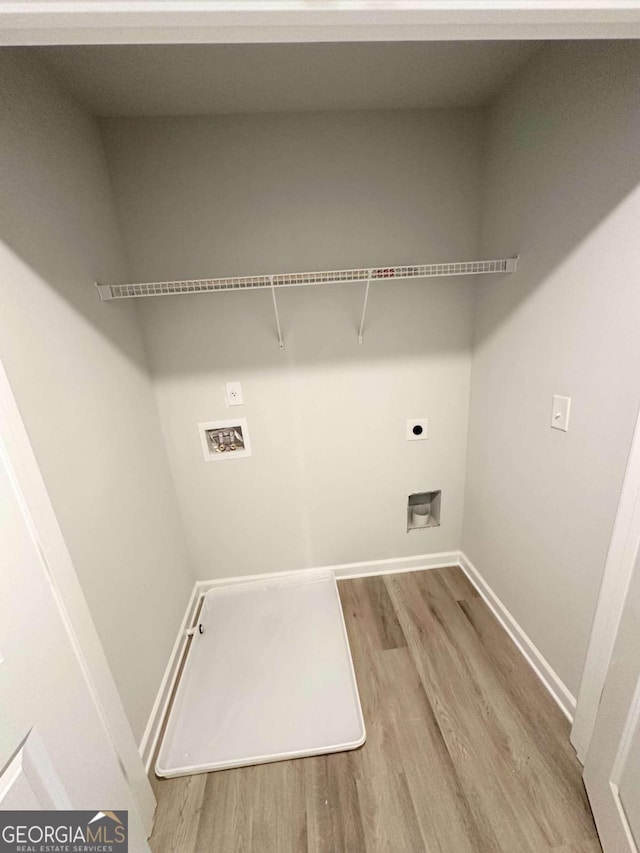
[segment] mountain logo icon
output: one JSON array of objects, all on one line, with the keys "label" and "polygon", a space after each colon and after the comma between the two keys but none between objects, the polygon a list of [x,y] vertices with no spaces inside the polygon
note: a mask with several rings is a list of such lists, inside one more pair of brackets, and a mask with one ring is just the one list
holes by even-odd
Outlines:
[{"label": "mountain logo icon", "polygon": [[89,821],[89,824],[92,824],[104,818],[108,818],[118,824],[122,825],[122,822],[113,811],[98,811],[94,817]]}]

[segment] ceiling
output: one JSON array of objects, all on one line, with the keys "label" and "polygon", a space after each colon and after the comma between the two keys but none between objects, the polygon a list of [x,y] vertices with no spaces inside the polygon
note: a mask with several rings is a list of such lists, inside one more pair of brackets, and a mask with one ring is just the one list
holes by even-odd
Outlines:
[{"label": "ceiling", "polygon": [[57,80],[93,113],[100,116],[143,116],[321,110],[400,109],[476,106],[490,102],[509,78],[540,47],[540,42],[450,42],[356,43],[228,45],[109,45],[19,48],[40,59]]}]

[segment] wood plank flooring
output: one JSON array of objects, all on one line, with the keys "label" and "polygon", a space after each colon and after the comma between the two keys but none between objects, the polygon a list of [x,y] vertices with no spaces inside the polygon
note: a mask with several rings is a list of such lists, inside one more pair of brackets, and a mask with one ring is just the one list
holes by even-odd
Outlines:
[{"label": "wood plank flooring", "polygon": [[570,726],[459,568],[451,568],[339,582],[339,586],[367,729],[367,743],[357,751],[167,780],[153,779],[159,807],[151,845],[154,853],[424,853],[597,853],[601,851],[581,779],[581,769],[568,739]]}]

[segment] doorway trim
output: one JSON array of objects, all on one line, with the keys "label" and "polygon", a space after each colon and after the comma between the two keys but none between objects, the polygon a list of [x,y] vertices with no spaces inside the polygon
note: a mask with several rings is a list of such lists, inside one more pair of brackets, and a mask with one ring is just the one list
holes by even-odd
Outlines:
[{"label": "doorway trim", "polygon": [[22,497],[28,509],[33,530],[60,614],[106,732],[116,754],[147,834],[151,835],[156,802],[120,698],[69,553],[23,422],[3,364],[0,359],[0,439],[5,449]]},{"label": "doorway trim", "polygon": [[216,0],[158,0],[106,2],[99,0],[3,0],[0,4],[0,45],[143,43],[234,43],[391,41],[640,38],[640,0],[364,0],[334,0]]},{"label": "doorway trim", "polygon": [[[612,39],[640,37],[640,0],[334,0],[158,0],[111,0],[0,0],[0,45],[90,44],[340,42],[380,41]],[[143,815],[149,812],[152,794],[146,792],[130,753],[132,737],[68,553],[4,373],[0,366],[0,429],[14,426],[14,460],[51,564],[52,577],[71,619],[72,628],[96,682],[96,691],[105,710],[105,718],[141,798]],[[579,756],[584,762],[640,536],[640,425],[637,424],[622,491],[595,616],[571,736]]]},{"label": "doorway trim", "polygon": [[594,728],[601,697],[631,579],[640,541],[640,412],[637,419],[604,570],[579,691],[571,738],[579,759],[584,764]]}]

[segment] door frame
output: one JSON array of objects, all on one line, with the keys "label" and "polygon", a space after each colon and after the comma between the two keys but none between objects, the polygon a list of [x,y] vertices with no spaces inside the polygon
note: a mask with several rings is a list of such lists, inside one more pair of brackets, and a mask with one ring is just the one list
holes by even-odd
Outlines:
[{"label": "door frame", "polygon": [[48,581],[70,641],[106,732],[116,754],[146,832],[150,836],[153,825],[156,801],[127,718],[61,530],[33,451],[3,364],[0,358],[0,440],[6,452],[19,492],[19,498],[25,503],[33,526],[32,531],[40,550]]},{"label": "door frame", "polygon": [[627,717],[624,726],[617,754],[611,771],[610,782],[611,791],[620,820],[623,832],[630,849],[634,849],[636,844],[631,827],[620,796],[620,783],[625,764],[631,748],[634,734],[640,722],[640,679],[638,679]]},{"label": "door frame", "polygon": [[136,43],[228,43],[465,40],[640,38],[640,0],[363,0],[213,0],[158,0],[106,2],[99,0],[0,0],[0,45]]},{"label": "door frame", "polygon": [[571,737],[579,759],[584,764],[592,736],[600,702],[640,543],[640,412],[637,418],[603,575],[578,696]]},{"label": "door frame", "polygon": [[[0,45],[144,43],[247,43],[395,41],[640,38],[640,0],[363,0],[196,0],[148,0],[143,4],[134,0],[18,0],[11,2],[0,1]],[[586,755],[640,536],[640,425],[637,425],[610,545],[581,684],[571,739],[582,762]],[[47,546],[54,579],[79,645],[96,679],[96,691],[125,764],[138,786],[143,814],[150,814],[150,800],[131,754],[130,732],[100,645],[19,416],[11,397],[8,406],[10,417],[18,420],[15,458],[22,458],[22,483]],[[0,404],[7,393],[6,375],[0,370]]]}]

